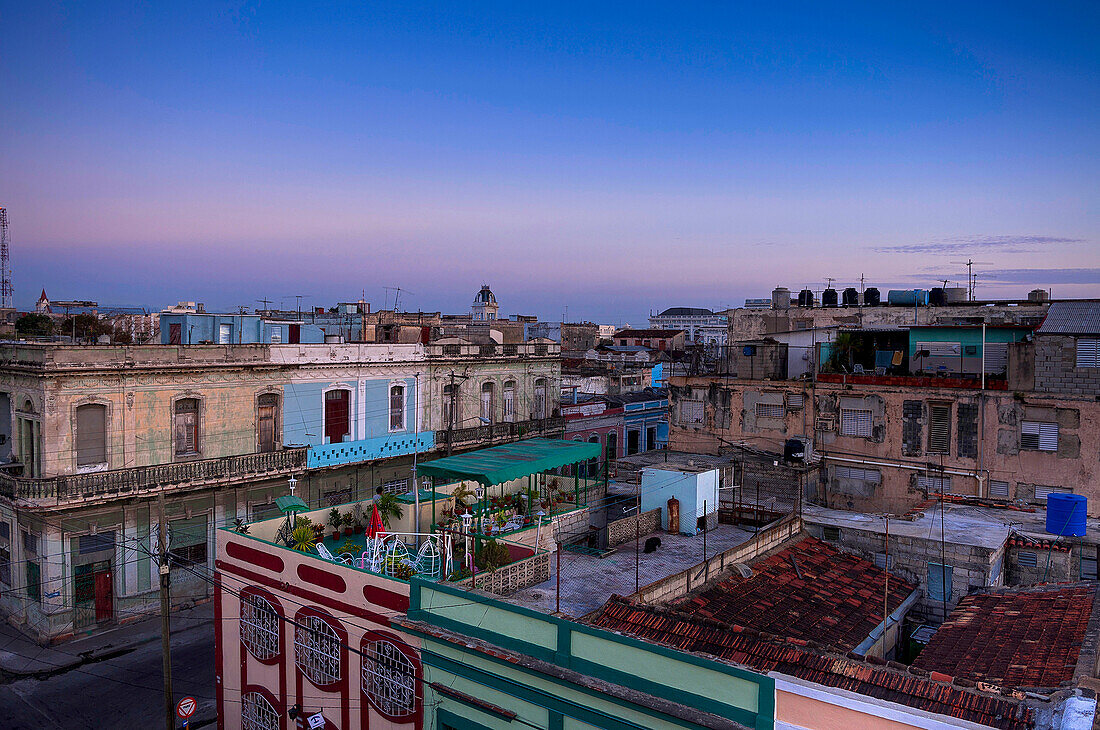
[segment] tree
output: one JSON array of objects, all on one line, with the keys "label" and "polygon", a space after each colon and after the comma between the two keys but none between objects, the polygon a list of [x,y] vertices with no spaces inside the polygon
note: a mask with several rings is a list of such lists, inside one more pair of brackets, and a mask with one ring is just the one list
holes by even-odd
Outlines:
[{"label": "tree", "polygon": [[113,332],[111,325],[91,314],[82,313],[66,319],[60,327],[60,335],[74,335],[77,340],[94,340],[105,333],[109,335]]},{"label": "tree", "polygon": [[19,318],[15,325],[17,335],[28,337],[47,337],[53,335],[55,330],[54,324],[50,317],[42,314],[34,313],[28,313]]}]

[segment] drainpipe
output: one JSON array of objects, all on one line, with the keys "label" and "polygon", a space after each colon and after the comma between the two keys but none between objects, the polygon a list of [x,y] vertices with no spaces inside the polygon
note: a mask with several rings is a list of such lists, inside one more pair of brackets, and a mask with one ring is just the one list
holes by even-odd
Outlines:
[{"label": "drainpipe", "polygon": [[[921,472],[926,470],[928,466],[923,466],[882,461],[877,461],[844,457],[830,455],[828,456],[822,456],[822,461],[835,461],[858,464],[904,469]],[[963,476],[978,479],[980,486],[981,481],[981,477],[973,472],[964,470],[952,469],[943,469],[941,473]],[[936,470],[938,474],[940,470]]]}]

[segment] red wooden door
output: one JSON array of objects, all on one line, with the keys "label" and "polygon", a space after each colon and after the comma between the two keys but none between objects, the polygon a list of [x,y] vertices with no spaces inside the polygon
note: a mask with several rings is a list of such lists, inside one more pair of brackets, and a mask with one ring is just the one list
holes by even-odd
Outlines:
[{"label": "red wooden door", "polygon": [[111,571],[101,571],[96,573],[94,577],[95,585],[95,601],[96,623],[109,620],[113,617],[113,591],[111,575]]},{"label": "red wooden door", "polygon": [[300,324],[290,324],[289,327],[289,343],[294,344],[300,343]]},{"label": "red wooden door", "polygon": [[335,390],[325,393],[325,413],[324,434],[328,439],[330,443],[341,443],[349,432],[349,405],[348,390]]}]

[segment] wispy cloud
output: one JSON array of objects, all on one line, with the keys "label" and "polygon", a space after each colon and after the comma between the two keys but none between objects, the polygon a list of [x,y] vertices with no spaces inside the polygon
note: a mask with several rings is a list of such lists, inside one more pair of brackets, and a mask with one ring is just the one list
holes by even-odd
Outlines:
[{"label": "wispy cloud", "polygon": [[995,251],[1001,253],[1025,253],[1056,245],[1083,243],[1086,239],[1035,235],[1003,235],[1001,236],[976,236],[949,238],[916,243],[876,247],[874,251],[888,253],[936,253],[959,254],[982,251]]},{"label": "wispy cloud", "polygon": [[983,283],[1024,284],[1048,285],[1053,284],[1084,284],[1089,285],[1100,284],[1100,268],[1057,268],[1051,269],[1031,268],[990,270],[983,272],[980,278]]}]

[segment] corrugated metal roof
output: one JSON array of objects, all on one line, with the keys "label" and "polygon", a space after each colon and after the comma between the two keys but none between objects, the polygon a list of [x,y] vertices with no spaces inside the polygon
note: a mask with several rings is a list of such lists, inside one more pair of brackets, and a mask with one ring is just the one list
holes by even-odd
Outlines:
[{"label": "corrugated metal roof", "polygon": [[1072,301],[1068,302],[1055,302],[1050,305],[1045,319],[1037,331],[1038,334],[1100,334],[1100,301]]}]

